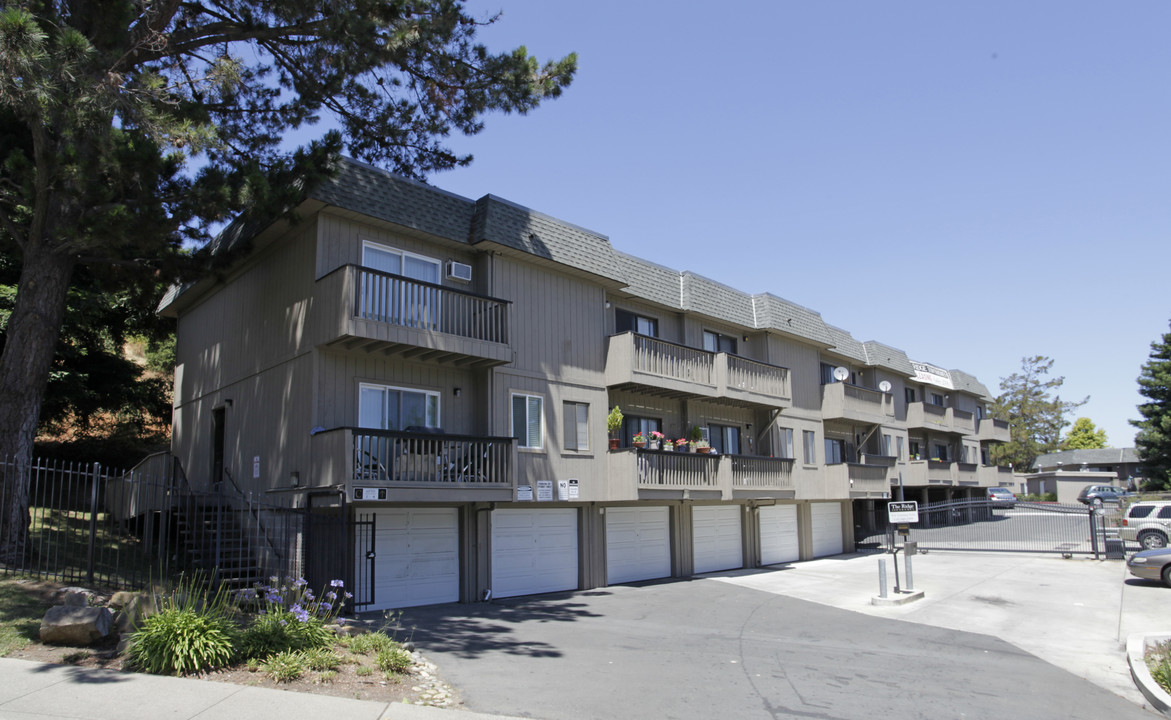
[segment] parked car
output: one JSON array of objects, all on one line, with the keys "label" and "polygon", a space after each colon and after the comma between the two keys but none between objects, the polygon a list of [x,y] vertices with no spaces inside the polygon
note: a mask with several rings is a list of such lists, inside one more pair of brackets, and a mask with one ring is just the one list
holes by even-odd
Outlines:
[{"label": "parked car", "polygon": [[1139,543],[1145,550],[1167,548],[1171,537],[1171,501],[1144,501],[1135,503],[1127,509],[1122,519],[1119,534],[1122,540]]},{"label": "parked car", "polygon": [[987,490],[987,498],[992,509],[999,508],[1011,509],[1015,507],[1016,501],[1016,496],[1009,489],[1002,487],[989,487]]},{"label": "parked car", "polygon": [[1171,586],[1171,547],[1141,551],[1132,556],[1127,562],[1127,566],[1130,573],[1137,577],[1150,580],[1161,581],[1167,586]]},{"label": "parked car", "polygon": [[1133,493],[1128,492],[1125,488],[1107,485],[1089,485],[1082,489],[1078,496],[1078,501],[1088,505],[1099,507],[1104,503],[1118,503],[1122,498],[1131,497]]}]

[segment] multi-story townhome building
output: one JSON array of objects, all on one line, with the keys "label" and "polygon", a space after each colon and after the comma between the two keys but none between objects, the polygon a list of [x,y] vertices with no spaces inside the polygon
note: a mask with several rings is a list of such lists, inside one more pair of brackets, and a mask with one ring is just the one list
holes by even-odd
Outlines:
[{"label": "multi-story townhome building", "polygon": [[[988,443],[1007,440],[1007,427],[985,416],[988,391],[972,377],[911,362],[903,352],[827,325],[818,313],[770,294],[752,294],[613,250],[608,238],[490,195],[474,201],[346,160],[335,179],[307,192],[295,225],[283,220],[246,231],[234,226],[217,241],[225,246],[251,245],[231,271],[170,293],[161,311],[178,319],[173,451],[194,489],[225,483],[346,521],[348,533],[304,536],[300,552],[333,557],[355,589],[360,610],[531,594],[809,559],[853,550],[856,531],[881,527],[887,498],[928,500],[977,494],[1001,478],[983,453]],[[711,453],[653,445],[659,433],[672,441],[698,439]],[[611,448],[606,418],[616,406],[624,416]],[[635,446],[640,432],[652,444]]]}]

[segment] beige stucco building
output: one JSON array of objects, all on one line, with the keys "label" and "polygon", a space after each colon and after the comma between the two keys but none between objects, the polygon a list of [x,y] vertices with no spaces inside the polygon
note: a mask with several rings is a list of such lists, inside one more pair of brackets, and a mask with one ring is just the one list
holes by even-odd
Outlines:
[{"label": "beige stucco building", "polygon": [[[1009,440],[1007,424],[987,417],[988,390],[968,374],[913,362],[903,352],[877,342],[859,342],[811,310],[768,293],[754,294],[616,251],[605,237],[490,195],[473,201],[347,160],[335,179],[307,193],[296,224],[276,222],[247,237],[234,227],[219,243],[251,242],[251,250],[232,271],[171,293],[161,309],[179,320],[172,448],[193,488],[223,481],[348,521],[349,533],[330,539],[364,610],[519,595],[808,559],[852,550],[856,531],[882,523],[885,501],[893,497],[928,501],[982,495],[986,486],[1011,483],[1011,473],[988,464],[988,445]],[[696,430],[715,452],[669,452],[631,446],[636,432],[689,438]],[[607,415],[617,405],[624,415],[617,450],[608,449]],[[322,539],[305,540],[304,555],[321,552]]]}]

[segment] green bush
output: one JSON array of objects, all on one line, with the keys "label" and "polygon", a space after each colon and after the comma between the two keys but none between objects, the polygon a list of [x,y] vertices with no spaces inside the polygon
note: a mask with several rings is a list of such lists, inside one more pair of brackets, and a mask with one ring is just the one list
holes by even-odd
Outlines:
[{"label": "green bush", "polygon": [[303,651],[302,655],[308,668],[315,671],[331,671],[336,669],[341,663],[341,659],[336,652],[331,649],[323,648],[317,648],[309,650]]},{"label": "green bush", "polygon": [[383,633],[375,632],[350,637],[348,641],[348,648],[352,653],[360,655],[365,655],[377,653],[397,647],[399,644]]},{"label": "green bush", "polygon": [[230,595],[224,587],[210,588],[200,575],[190,578],[182,579],[172,592],[156,598],[157,613],[146,618],[138,631],[131,634],[128,655],[131,666],[149,673],[183,675],[216,669],[230,664],[235,657],[240,632],[235,621],[236,611]]},{"label": "green bush", "polygon": [[303,653],[287,651],[272,655],[260,668],[276,682],[290,682],[297,679],[305,672],[307,666]]},{"label": "green bush", "polygon": [[1146,660],[1148,668],[1153,679],[1167,692],[1171,692],[1171,643],[1162,643],[1147,650]]},{"label": "green bush", "polygon": [[290,611],[278,611],[259,614],[244,632],[241,644],[242,654],[247,658],[266,658],[278,653],[331,647],[336,639],[335,633],[318,618],[309,618],[303,621],[297,619]]},{"label": "green bush", "polygon": [[380,670],[386,673],[402,673],[409,669],[413,664],[413,659],[410,653],[404,649],[396,645],[395,647],[390,647],[379,651],[377,655],[376,663]]}]

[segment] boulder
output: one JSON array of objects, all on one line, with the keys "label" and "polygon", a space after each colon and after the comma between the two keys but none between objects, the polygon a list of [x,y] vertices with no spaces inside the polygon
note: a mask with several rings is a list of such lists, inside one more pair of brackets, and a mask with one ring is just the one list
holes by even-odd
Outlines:
[{"label": "boulder", "polygon": [[63,605],[75,607],[86,607],[94,593],[88,589],[80,587],[66,587],[58,590],[55,594],[58,601]]},{"label": "boulder", "polygon": [[[139,629],[144,619],[154,613],[154,605],[151,598],[144,594],[118,593],[110,602],[111,607],[119,608],[114,618],[115,627],[119,634],[126,635]],[[117,606],[114,601],[118,600]],[[129,597],[118,597],[123,595]]]},{"label": "boulder", "polygon": [[112,613],[105,607],[95,607],[57,606],[49,609],[43,619],[40,629],[40,638],[43,643],[49,644],[73,646],[87,646],[109,637],[112,625]]}]

